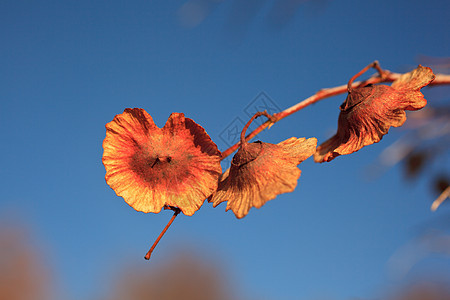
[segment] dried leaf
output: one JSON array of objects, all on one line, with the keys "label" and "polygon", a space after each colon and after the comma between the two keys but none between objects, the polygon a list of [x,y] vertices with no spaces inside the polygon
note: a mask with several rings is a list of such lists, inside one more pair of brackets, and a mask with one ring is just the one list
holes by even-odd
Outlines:
[{"label": "dried leaf", "polygon": [[297,139],[293,137],[278,144],[274,144],[258,142],[243,144],[234,157],[230,168],[223,175],[220,181],[218,189],[209,200],[215,207],[224,201],[228,201],[226,210],[231,209],[237,218],[242,218],[247,215],[251,207],[261,208],[267,201],[274,199],[277,195],[293,191],[297,185],[297,181],[300,176],[301,172],[297,165],[308,158],[314,153],[317,142],[315,138],[306,139],[302,138]]},{"label": "dried leaf", "polygon": [[399,127],[405,122],[406,118],[405,110],[417,110],[422,108],[426,105],[426,101],[419,89],[430,83],[434,78],[434,74],[430,68],[420,66],[411,72],[404,74],[390,86],[385,85],[367,86],[360,87],[350,90],[346,100],[340,107],[341,111],[338,121],[338,129],[336,134],[317,148],[314,158],[315,162],[328,162],[340,155],[350,154],[359,150],[365,146],[379,142],[385,134],[387,134],[390,127]]},{"label": "dried leaf", "polygon": [[141,108],[127,109],[106,125],[106,137],[103,143],[104,152],[103,157],[103,163],[106,169],[106,181],[115,192],[137,211],[159,213],[164,206],[178,207],[185,215],[193,215],[216,189],[221,171],[220,160],[221,154],[204,129],[192,120],[184,117],[183,113],[172,113],[168,120],[163,128],[159,128],[155,125],[151,116]]}]

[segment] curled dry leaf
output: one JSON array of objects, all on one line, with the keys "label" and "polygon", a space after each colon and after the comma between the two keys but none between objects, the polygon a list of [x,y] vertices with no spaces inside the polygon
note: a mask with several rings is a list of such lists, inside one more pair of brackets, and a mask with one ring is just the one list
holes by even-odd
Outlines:
[{"label": "curled dry leaf", "polygon": [[370,85],[354,88],[351,87],[354,77],[349,82],[348,88],[349,92],[346,100],[340,107],[341,110],[338,121],[338,129],[336,134],[317,148],[314,158],[315,162],[328,162],[340,155],[350,154],[359,150],[365,146],[379,142],[388,131],[391,126],[396,127],[402,126],[406,119],[406,115],[405,110],[418,110],[424,107],[427,102],[420,90],[423,87],[429,84],[435,77],[431,69],[419,65],[416,69],[408,73],[404,74],[389,86],[385,85]]},{"label": "curled dry leaf", "polygon": [[137,211],[159,213],[164,206],[178,208],[186,215],[191,216],[200,208],[204,201],[216,190],[221,172],[220,160],[221,154],[217,147],[202,127],[180,113],[172,113],[163,128],[159,128],[155,125],[151,116],[144,109],[134,108],[125,110],[106,125],[106,137],[103,143],[103,161],[106,171],[106,181],[115,192]]},{"label": "curled dry leaf", "polygon": [[317,142],[315,138],[306,139],[293,137],[278,144],[273,144],[260,142],[248,143],[243,143],[238,151],[233,158],[231,166],[222,176],[219,185],[218,190],[210,197],[209,202],[212,202],[214,207],[227,200],[227,212],[230,208],[237,218],[242,218],[247,215],[251,207],[261,208],[267,201],[274,199],[277,195],[293,191],[297,185],[297,181],[302,171],[296,166],[309,157],[314,153]]}]

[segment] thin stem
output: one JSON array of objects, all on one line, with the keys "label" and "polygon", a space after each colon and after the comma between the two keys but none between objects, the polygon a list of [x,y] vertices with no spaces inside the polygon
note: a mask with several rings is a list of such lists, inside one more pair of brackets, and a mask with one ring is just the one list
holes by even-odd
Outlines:
[{"label": "thin stem", "polygon": [[149,251],[147,253],[144,258],[147,260],[149,260],[154,249],[164,235],[175,219],[176,217],[181,211],[180,209],[175,207],[171,207],[170,209],[174,210],[174,214],[156,240],[153,244]]},{"label": "thin stem", "polygon": [[[265,122],[248,134],[245,140],[248,141],[270,126],[284,118],[304,108],[321,100],[348,92],[348,84],[320,90],[315,94],[304,100],[286,109],[279,113],[273,115],[271,120]],[[362,82],[354,82],[351,87],[356,87],[362,85],[375,84],[385,82],[392,82],[399,78],[402,74],[398,73],[393,73],[385,69],[382,76],[374,76]],[[450,75],[444,74],[435,74],[435,79],[428,86],[443,85],[450,85]],[[240,140],[239,142],[230,147],[223,152],[222,153],[222,160],[230,155],[237,150],[241,142]]]},{"label": "thin stem", "polygon": [[439,206],[448,198],[450,197],[450,186],[448,186],[441,194],[432,204],[431,209],[431,211],[436,211]]},{"label": "thin stem", "polygon": [[383,77],[384,72],[381,68],[378,62],[379,61],[374,61],[374,62],[368,65],[352,77],[349,81],[347,87],[348,92],[350,93],[354,90],[353,89],[352,85],[354,80],[363,74],[371,68],[375,68],[378,72],[380,77]]},{"label": "thin stem", "polygon": [[267,121],[270,122],[270,121],[274,123],[276,121],[272,116],[267,113],[267,111],[262,111],[264,112],[259,112],[255,113],[252,117],[247,123],[244,127],[242,131],[241,130],[241,135],[240,139],[241,147],[245,147],[246,140],[245,135],[246,132],[248,128],[255,119],[262,115],[266,116],[269,120]]}]

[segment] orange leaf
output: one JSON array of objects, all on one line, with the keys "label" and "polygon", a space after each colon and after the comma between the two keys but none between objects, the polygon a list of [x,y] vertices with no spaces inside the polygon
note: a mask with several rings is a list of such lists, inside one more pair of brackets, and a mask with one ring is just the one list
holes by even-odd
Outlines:
[{"label": "orange leaf", "polygon": [[340,108],[341,110],[338,121],[338,129],[336,134],[317,148],[314,158],[315,162],[328,162],[340,155],[350,154],[359,150],[365,146],[379,142],[385,134],[387,134],[390,127],[400,127],[406,120],[406,115],[405,110],[417,110],[425,107],[427,102],[420,91],[421,88],[427,85],[434,79],[434,75],[430,68],[420,66],[412,71],[403,75],[389,86],[385,85],[371,85],[350,89],[347,98]]},{"label": "orange leaf", "polygon": [[151,116],[141,108],[127,109],[106,125],[106,135],[103,145],[104,151],[102,160],[106,170],[106,181],[115,192],[137,211],[159,213],[164,206],[178,207],[184,214],[191,216],[200,208],[204,201],[208,197],[216,190],[221,172],[220,160],[221,154],[217,147],[202,127],[190,119],[184,117],[183,113],[172,113],[168,120],[163,128],[159,128],[155,125]]},{"label": "orange leaf", "polygon": [[308,158],[314,153],[317,142],[315,138],[306,139],[302,138],[298,139],[293,137],[278,144],[274,144],[258,142],[242,144],[240,149],[233,158],[231,166],[222,176],[219,185],[218,190],[212,195],[208,201],[213,203],[214,207],[227,200],[227,212],[230,208],[237,218],[242,218],[247,215],[251,207],[261,208],[267,201],[274,199],[277,195],[293,191],[297,185],[297,181],[300,176],[301,172],[297,165]]}]

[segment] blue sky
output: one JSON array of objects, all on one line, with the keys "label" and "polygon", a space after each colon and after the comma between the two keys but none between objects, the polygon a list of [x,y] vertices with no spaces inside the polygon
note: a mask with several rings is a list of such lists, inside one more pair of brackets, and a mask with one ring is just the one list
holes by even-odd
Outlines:
[{"label": "blue sky", "polygon": [[[248,120],[245,110],[262,91],[282,110],[324,88],[343,84],[370,61],[379,60],[382,67],[401,72],[417,66],[419,56],[449,57],[450,2],[446,1],[311,1],[301,6],[286,23],[285,18],[273,20],[270,16],[275,1],[224,1],[210,4],[209,14],[197,25],[180,20],[180,8],[188,1],[43,1],[3,0],[0,4],[0,145],[2,193],[0,197],[0,218],[26,224],[45,247],[46,257],[64,291],[75,299],[88,299],[107,289],[108,275],[129,260],[152,266],[142,257],[170,217],[170,212],[147,214],[135,212],[106,185],[101,161],[105,124],[128,107],[141,107],[151,114],[157,125],[163,126],[171,112],[182,112],[204,127],[222,151],[228,147],[220,136],[234,119]],[[367,166],[375,161],[380,152],[401,135],[402,129],[392,129],[383,141],[349,156],[340,157],[328,164],[316,164],[310,159],[301,164],[302,174],[296,191],[280,196],[260,209],[252,209],[246,218],[238,220],[221,205],[216,208],[207,203],[192,217],[180,216],[156,250],[152,260],[165,261],[178,249],[189,247],[224,264],[231,277],[252,297],[272,299],[300,299],[370,297],[397,283],[390,278],[386,268],[389,257],[417,234],[417,228],[449,215],[447,208],[431,214],[429,206],[433,196],[424,181],[405,182],[399,167],[392,168],[375,180],[367,180]],[[317,137],[321,143],[335,131],[340,104],[346,98],[343,94],[311,106],[280,122],[258,137],[263,141],[277,143],[290,137]],[[448,258],[435,265],[450,266]],[[252,13],[251,4],[259,8]]]}]

